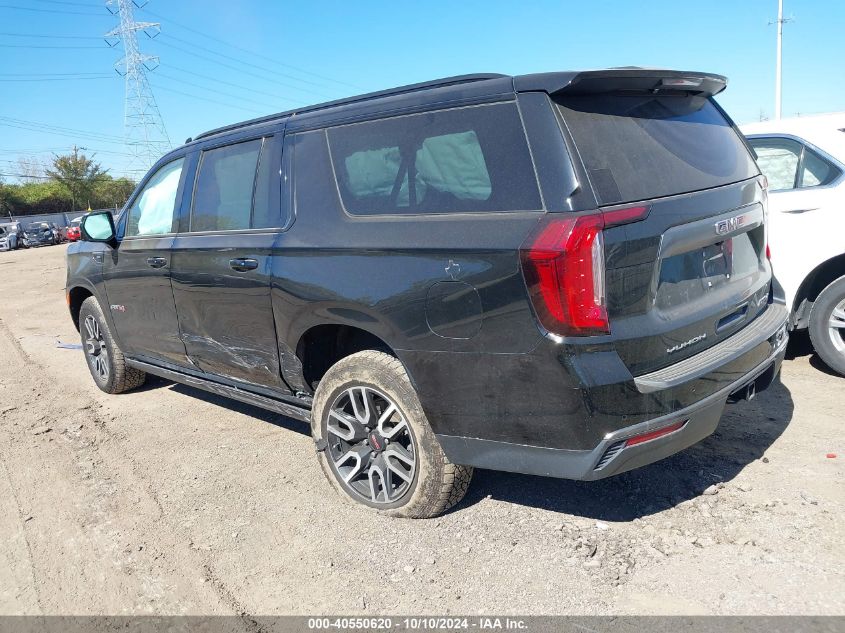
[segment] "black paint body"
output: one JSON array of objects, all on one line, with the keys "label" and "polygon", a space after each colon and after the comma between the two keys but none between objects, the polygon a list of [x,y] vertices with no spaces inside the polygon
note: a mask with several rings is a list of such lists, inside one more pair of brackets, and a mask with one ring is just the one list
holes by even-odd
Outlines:
[{"label": "black paint body", "polygon": [[[709,420],[715,425],[731,389],[756,378],[761,364],[776,370],[783,351],[769,340],[708,374],[656,393],[640,393],[634,378],[692,356],[736,333],[779,300],[771,294],[771,265],[761,256],[758,270],[741,284],[717,291],[699,301],[660,311],[653,294],[661,245],[672,230],[679,245],[693,244],[699,235],[692,227],[723,215],[762,214],[764,196],[756,178],[690,194],[646,201],[653,209],[646,220],[604,231],[611,335],[566,339],[546,333],[535,318],[521,270],[519,248],[548,214],[590,213],[599,206],[577,152],[548,94],[577,83],[582,74],[556,73],[544,75],[466,79],[268,118],[201,137],[163,158],[157,165],[185,156],[172,234],[153,237],[123,237],[125,214],[117,219],[117,246],[81,242],[69,246],[67,285],[72,299],[92,293],[100,302],[125,355],[145,364],[247,391],[308,409],[314,387],[303,373],[302,342],[312,328],[329,325],[349,326],[377,338],[403,362],[434,430],[453,460],[496,468],[595,479],[593,463],[575,470],[535,467],[509,457],[507,446],[560,450],[559,460],[594,454],[609,435],[693,407],[709,398]],[[402,216],[352,216],[344,210],[333,174],[326,133],[331,126],[403,114],[498,102],[515,102],[523,122],[544,207],[538,211]],[[280,228],[190,233],[188,221],[199,154],[210,147],[262,137],[273,139],[275,166],[267,195],[280,212]],[[495,442],[500,457],[474,459],[475,441]],[[668,355],[666,349],[705,332],[706,343]],[[745,317],[717,331],[717,323],[747,303]],[[257,260],[257,268],[244,272],[233,270],[230,261],[239,258]],[[164,257],[166,265],[152,269],[147,261]]]}]

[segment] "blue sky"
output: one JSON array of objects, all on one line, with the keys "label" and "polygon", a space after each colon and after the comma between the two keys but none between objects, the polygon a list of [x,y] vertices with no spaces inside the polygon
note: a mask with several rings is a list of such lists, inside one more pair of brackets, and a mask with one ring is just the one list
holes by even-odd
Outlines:
[{"label": "blue sky", "polygon": [[[135,11],[136,20],[161,22],[161,35],[154,39],[140,35],[141,52],[160,56],[160,67],[148,76],[173,145],[208,128],[306,104],[439,77],[472,72],[521,73],[633,65],[712,71],[729,76],[730,83],[720,101],[739,123],[773,114],[775,34],[776,0],[711,0],[707,2],[681,2],[677,0],[505,1],[336,1],[292,2],[260,0],[153,0]],[[0,173],[14,173],[18,155],[48,157],[75,144],[86,148],[117,176],[125,172],[126,160],[122,143],[124,82],[112,69],[122,51],[107,47],[101,36],[117,25],[101,0],[0,0]],[[785,26],[783,116],[845,110],[845,2],[838,0],[785,0],[785,14],[796,19]]]}]

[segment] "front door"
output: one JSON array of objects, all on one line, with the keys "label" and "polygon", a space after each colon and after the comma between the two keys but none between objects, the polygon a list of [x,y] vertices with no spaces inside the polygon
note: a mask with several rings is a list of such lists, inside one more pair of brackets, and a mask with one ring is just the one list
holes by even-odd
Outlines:
[{"label": "front door", "polygon": [[279,171],[281,159],[280,140],[269,135],[207,148],[201,153],[189,215],[184,213],[181,230],[173,243],[171,268],[174,294],[182,336],[189,359],[195,367],[208,374],[284,393],[290,392],[280,376],[279,356],[270,295],[271,251],[281,224]]},{"label": "front door", "polygon": [[179,158],[162,166],[148,179],[121,219],[118,246],[104,253],[103,274],[109,306],[102,306],[110,311],[123,349],[128,356],[183,366],[187,364],[185,346],[181,340],[170,278],[171,247],[174,237],[174,220],[177,203],[181,198],[184,158]]}]

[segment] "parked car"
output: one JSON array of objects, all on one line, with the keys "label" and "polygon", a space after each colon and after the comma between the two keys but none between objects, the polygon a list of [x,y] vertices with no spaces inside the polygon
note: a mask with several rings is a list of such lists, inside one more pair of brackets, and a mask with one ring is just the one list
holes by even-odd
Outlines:
[{"label": "parked car", "polygon": [[0,226],[0,251],[14,250],[17,246],[17,233],[13,231],[7,231],[6,227]]},{"label": "parked car", "polygon": [[845,241],[842,234],[845,227],[845,112],[832,115],[812,116],[749,124],[742,128],[757,156],[757,162],[769,182],[770,238],[776,276],[783,287],[787,305],[791,310],[790,326],[797,329],[807,329],[816,352],[830,368],[845,376]]},{"label": "parked car", "polygon": [[80,227],[82,216],[73,219],[67,229],[66,237],[69,242],[74,242],[80,239],[81,235],[79,226]]},{"label": "parked car", "polygon": [[57,243],[57,239],[51,226],[45,222],[35,222],[24,225],[24,245],[28,247],[47,245],[53,245]]},{"label": "parked car", "polygon": [[63,230],[56,222],[50,222],[49,225],[53,234],[54,238],[54,244],[58,244],[64,241],[64,237]]},{"label": "parked car", "polygon": [[84,241],[68,247],[67,299],[94,381],[102,391],[115,394],[141,385],[148,372],[310,422],[319,460],[329,480],[343,496],[392,516],[431,517],[462,499],[475,467],[585,480],[604,478],[661,459],[713,433],[728,401],[751,397],[771,384],[781,365],[787,338],[787,308],[773,288],[766,250],[764,181],[742,136],[712,97],[727,85],[720,75],[639,69],[518,75],[471,75],[418,84],[257,119],[207,132],[163,157],[141,182],[121,214],[89,213],[80,225]]},{"label": "parked car", "polygon": [[23,230],[21,224],[17,222],[0,223],[0,227],[6,236],[7,250],[24,247],[23,238]]}]

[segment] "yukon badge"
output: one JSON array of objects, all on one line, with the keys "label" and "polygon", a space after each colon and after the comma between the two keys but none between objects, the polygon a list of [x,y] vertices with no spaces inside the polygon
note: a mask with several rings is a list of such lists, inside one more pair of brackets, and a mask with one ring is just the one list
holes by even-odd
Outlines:
[{"label": "yukon badge", "polygon": [[667,349],[667,354],[671,354],[684,349],[688,347],[706,339],[706,332],[692,338],[685,342],[677,344],[672,347]]},{"label": "yukon badge", "polygon": [[715,230],[717,235],[724,235],[733,231],[741,227],[745,224],[745,215],[741,215],[720,221],[715,224]]}]

